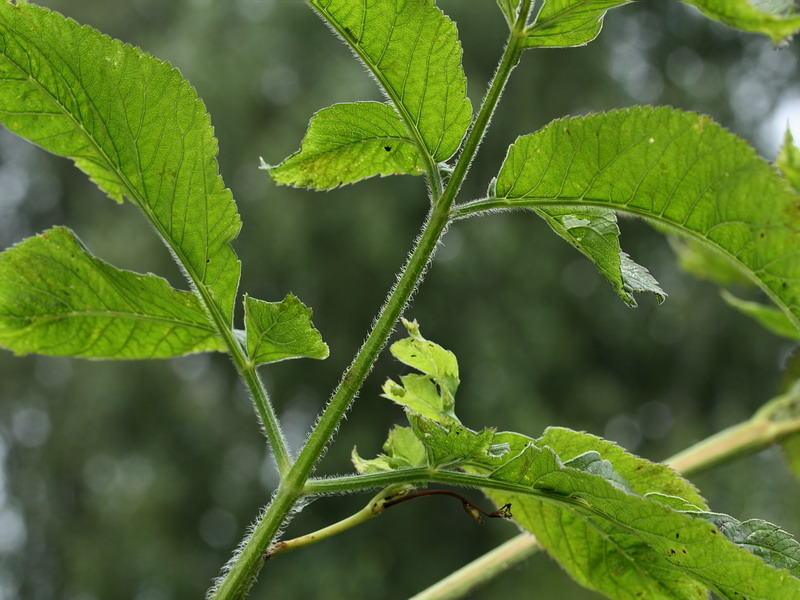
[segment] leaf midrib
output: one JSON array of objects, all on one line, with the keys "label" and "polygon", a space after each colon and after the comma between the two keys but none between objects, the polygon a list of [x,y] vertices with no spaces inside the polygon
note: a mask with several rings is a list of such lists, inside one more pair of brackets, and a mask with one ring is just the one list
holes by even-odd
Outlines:
[{"label": "leaf midrib", "polygon": [[[103,162],[106,169],[117,177],[129,196],[142,210],[175,255],[189,276],[203,304],[213,319],[219,333],[221,333],[231,351],[235,348],[240,348],[218,306],[213,300],[211,293],[173,238],[169,236],[151,209],[146,199],[114,163],[111,158],[97,143],[94,138],[61,102],[35,78],[9,57],[6,53],[2,52],[7,64],[11,65],[20,73],[42,94],[51,100],[62,112],[89,143]],[[41,57],[48,62],[55,77],[60,77],[60,72],[54,68],[49,56],[40,50]],[[85,101],[89,103],[95,114],[100,114],[92,97],[86,94]],[[72,93],[68,82],[62,81],[66,89]],[[144,181],[144,174],[137,166],[137,172]],[[138,148],[134,142],[135,151],[138,156]],[[204,188],[207,178],[203,177]],[[26,37],[27,43],[32,42]],[[75,81],[81,81],[77,76]],[[126,112],[126,123],[128,123]]]},{"label": "leaf midrib", "polygon": [[383,90],[390,98],[394,108],[398,113],[408,129],[426,165],[426,171],[432,187],[436,190],[436,194],[441,193],[441,184],[435,159],[429,152],[419,129],[399,97],[394,92],[388,81],[379,68],[362,49],[358,41],[354,39],[352,34],[339,27],[338,23],[328,10],[320,5],[319,0],[310,0],[311,4],[324,15],[328,24],[347,42],[350,47],[367,66],[379,82]]}]

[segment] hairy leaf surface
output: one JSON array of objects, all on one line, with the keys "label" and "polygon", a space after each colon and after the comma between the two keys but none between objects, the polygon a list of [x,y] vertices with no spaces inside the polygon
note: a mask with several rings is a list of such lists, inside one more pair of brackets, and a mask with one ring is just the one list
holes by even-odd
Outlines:
[{"label": "hairy leaf surface", "polygon": [[312,311],[293,295],[289,294],[282,302],[268,302],[245,296],[245,318],[247,347],[249,358],[257,364],[261,364],[302,357],[324,359],[329,355],[328,346],[322,340],[320,334],[311,323]]},{"label": "hairy leaf surface", "polygon": [[627,3],[631,0],[545,0],[533,24],[526,30],[527,36],[523,41],[523,45],[529,47],[561,47],[582,46],[594,40],[599,34],[601,30],[605,13],[610,9]]},{"label": "hairy leaf surface", "polygon": [[43,8],[21,2],[15,5],[3,0],[0,9],[0,121],[11,130],[55,154],[70,158],[111,198],[121,202],[124,196],[142,209],[179,260],[204,298],[210,296],[225,322],[231,323],[240,267],[230,243],[240,230],[240,221],[230,191],[225,188],[216,163],[217,145],[205,106],[177,70],[139,50]]},{"label": "hairy leaf surface", "polygon": [[323,190],[330,189],[376,175],[409,174],[424,174],[425,165],[414,142],[401,119],[390,105],[376,102],[361,102],[350,104],[338,104],[320,111],[312,118],[300,150],[275,167],[267,167],[273,180],[280,184]]},{"label": "hairy leaf surface", "polygon": [[311,0],[311,4],[348,44],[374,75],[394,105],[420,151],[435,161],[445,161],[457,151],[471,121],[471,105],[466,96],[466,81],[461,64],[461,49],[454,23],[437,8],[432,0]]},{"label": "hairy leaf surface", "polygon": [[544,219],[555,232],[588,258],[595,264],[599,272],[606,278],[623,301],[634,308],[638,304],[631,292],[649,292],[655,294],[661,303],[667,296],[646,268],[636,263],[621,250],[619,242],[620,233],[615,212],[607,209],[588,207],[579,213],[571,208],[550,207],[546,209],[534,209],[535,213]]},{"label": "hairy leaf surface", "polygon": [[485,208],[512,207],[542,208],[558,203],[574,207],[594,206],[622,211],[644,217],[706,245],[725,255],[744,273],[761,286],[797,326],[800,321],[800,203],[800,196],[745,143],[705,117],[665,108],[645,107],[556,121],[534,134],[520,137],[509,150],[496,183],[496,198],[473,202],[462,215]]},{"label": "hairy leaf surface", "polygon": [[800,15],[793,0],[684,0],[689,4],[696,7],[707,16],[731,27],[750,32],[761,33],[770,37],[775,43],[780,42],[789,38],[800,30]]},{"label": "hairy leaf surface", "polygon": [[90,358],[121,359],[165,358],[196,352],[226,349],[195,294],[174,290],[163,278],[120,270],[92,256],[69,228],[57,227],[22,242],[0,254],[0,344],[19,354],[32,353]]}]

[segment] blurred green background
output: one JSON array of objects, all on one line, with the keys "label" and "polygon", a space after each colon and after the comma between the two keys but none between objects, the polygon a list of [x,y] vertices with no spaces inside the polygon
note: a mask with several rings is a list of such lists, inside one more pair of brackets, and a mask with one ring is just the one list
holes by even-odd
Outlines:
[{"label": "blurred green background", "polygon": [[[200,598],[273,491],[277,479],[245,390],[225,356],[193,356],[169,361],[93,362],[30,356],[18,358],[3,350],[0,354],[0,599],[145,600]],[[679,273],[667,241],[639,221],[623,220],[623,248],[650,269],[670,295],[663,307],[645,296],[636,310],[627,308],[587,262],[532,215],[518,213],[461,221],[452,227],[407,315],[420,321],[424,335],[456,352],[463,372],[457,411],[467,426],[517,430],[535,437],[551,423],[602,434],[655,461],[746,417],[774,394],[790,344],[775,338],[723,304],[715,287]],[[292,447],[297,449],[344,368],[349,364],[395,276],[427,211],[424,183],[420,178],[375,179],[328,193],[276,188],[257,167],[259,156],[275,164],[298,147],[311,113],[336,102],[381,98],[377,88],[345,47],[301,0],[130,0],[47,0],[43,4],[144,49],[180,68],[206,102],[219,138],[221,171],[236,199],[245,225],[235,247],[244,264],[241,290],[274,302],[290,291],[314,308],[314,320],[332,350],[327,361],[289,361],[262,370]],[[529,52],[515,72],[460,200],[480,197],[516,135],[532,132],[554,118],[644,103],[665,104],[709,114],[773,159],[788,121],[800,129],[800,46],[775,51],[767,38],[727,30],[673,0],[649,0],[610,12],[601,38],[584,48]],[[516,533],[512,524],[493,521],[480,528],[448,498],[429,498],[401,505],[354,531],[267,563],[251,598],[406,598]],[[56,223],[71,226],[95,254],[120,267],[158,273],[185,288],[167,253],[132,206],[109,202],[73,167],[0,130],[0,240],[3,248]],[[789,476],[778,451],[770,450],[694,479],[715,509],[741,518],[762,517],[800,533],[800,485]],[[350,472],[349,453],[356,443],[363,456],[373,456],[403,412],[378,396],[382,381],[404,369],[386,355],[380,359],[317,474]],[[439,5],[459,24],[472,103],[477,106],[502,48],[506,25],[493,0],[440,0]],[[573,585],[552,560],[540,554],[473,594],[472,598],[526,597],[576,599],[597,597]],[[290,537],[322,527],[361,508],[370,495],[321,499],[306,507],[286,531]]]}]

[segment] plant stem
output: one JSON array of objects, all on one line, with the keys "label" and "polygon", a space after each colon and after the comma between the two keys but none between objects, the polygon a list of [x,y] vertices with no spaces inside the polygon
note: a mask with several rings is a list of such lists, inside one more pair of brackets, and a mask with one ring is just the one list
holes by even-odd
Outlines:
[{"label": "plant stem", "polygon": [[412,253],[399,275],[397,283],[391,291],[366,340],[346,372],[293,465],[284,473],[276,495],[229,569],[210,596],[214,600],[244,599],[263,565],[265,552],[295,503],[302,495],[310,474],[349,408],[412,295],[421,280],[437,244],[451,220],[449,210],[461,186],[510,74],[518,60],[531,0],[522,0],[520,12],[497,70],[448,183],[443,194],[436,200],[435,181],[430,182],[434,189],[434,203]]},{"label": "plant stem", "polygon": [[453,600],[464,596],[480,586],[541,550],[541,546],[531,534],[520,534],[466,565],[415,596],[410,600]]},{"label": "plant stem", "polygon": [[519,61],[520,56],[523,50],[520,43],[525,36],[525,30],[531,6],[531,0],[522,0],[519,10],[518,17],[511,29],[508,41],[478,113],[465,142],[463,150],[456,164],[451,178],[438,204],[445,210],[449,211],[485,134],[489,123],[512,71]]},{"label": "plant stem", "polygon": [[278,542],[272,546],[266,554],[267,559],[323,540],[338,534],[378,516],[385,510],[388,502],[397,497],[403,497],[409,488],[402,486],[390,486],[377,494],[366,506],[356,513],[338,522],[309,534],[285,541]]}]

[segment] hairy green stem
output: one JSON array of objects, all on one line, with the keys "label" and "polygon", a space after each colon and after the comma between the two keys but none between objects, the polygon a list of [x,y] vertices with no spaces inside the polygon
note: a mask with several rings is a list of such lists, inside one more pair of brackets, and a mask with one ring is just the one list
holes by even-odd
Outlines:
[{"label": "hairy green stem", "polygon": [[411,255],[400,273],[398,279],[366,340],[345,373],[296,460],[284,474],[275,497],[230,567],[210,596],[214,600],[241,600],[246,596],[265,560],[265,553],[297,500],[303,495],[309,476],[354,399],[421,279],[439,241],[451,220],[449,210],[461,186],[510,74],[518,60],[525,22],[530,8],[530,0],[523,0],[518,21],[513,29],[497,70],[445,190],[437,200],[438,169],[428,173],[434,201],[421,234]]},{"label": "hairy green stem", "polygon": [[[793,396],[788,395],[776,402],[771,402],[751,419],[722,431],[698,443],[663,462],[682,474],[688,476],[760,451],[790,435],[800,433],[800,419],[773,421],[769,417],[778,412],[781,403],[797,402]],[[535,538],[529,534],[522,533],[500,546],[492,550],[415,596],[412,600],[455,600],[463,597],[468,593],[541,549]]]}]

